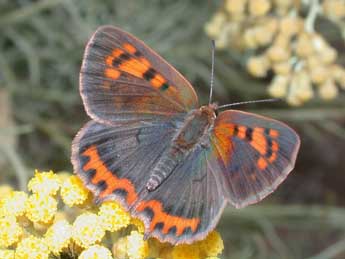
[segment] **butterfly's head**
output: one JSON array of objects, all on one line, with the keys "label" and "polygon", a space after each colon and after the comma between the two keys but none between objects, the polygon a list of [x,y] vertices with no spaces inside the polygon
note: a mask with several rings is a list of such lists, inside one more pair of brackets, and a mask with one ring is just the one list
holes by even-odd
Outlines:
[{"label": "butterfly's head", "polygon": [[209,119],[209,121],[213,121],[216,117],[217,113],[216,113],[218,106],[216,103],[210,103],[210,104],[199,107],[201,108],[199,109],[201,113],[206,115]]}]

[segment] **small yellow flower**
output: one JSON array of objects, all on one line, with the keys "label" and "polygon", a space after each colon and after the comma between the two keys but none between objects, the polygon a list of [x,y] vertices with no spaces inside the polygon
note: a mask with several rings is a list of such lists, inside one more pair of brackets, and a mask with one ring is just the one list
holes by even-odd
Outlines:
[{"label": "small yellow flower", "polygon": [[11,186],[7,185],[1,185],[0,188],[0,206],[1,204],[1,200],[5,198],[13,192],[13,188]]},{"label": "small yellow flower", "polygon": [[326,82],[319,86],[318,91],[319,94],[322,99],[326,100],[330,100],[334,98],[338,95],[338,89],[335,83],[332,79],[330,79],[326,81]]},{"label": "small yellow flower", "polygon": [[23,229],[21,228],[17,222],[15,217],[13,216],[8,215],[6,216],[0,216],[0,248],[4,247],[5,248],[6,248],[18,242],[23,233]]},{"label": "small yellow flower", "polygon": [[149,252],[148,247],[148,242],[143,239],[143,234],[142,234],[137,231],[131,231],[130,235],[128,236],[127,237],[127,248],[128,258],[131,259],[142,259],[147,257]]},{"label": "small yellow flower", "polygon": [[274,72],[278,75],[282,75],[286,76],[290,74],[292,67],[291,62],[287,61],[282,61],[284,62],[277,62],[272,65],[272,68]]},{"label": "small yellow flower", "polygon": [[14,259],[15,257],[15,255],[14,250],[12,250],[0,249],[0,258],[3,259]]},{"label": "small yellow flower", "polygon": [[111,252],[106,247],[98,245],[94,245],[92,246],[91,246],[85,250],[79,255],[78,259],[113,259]]},{"label": "small yellow flower", "polygon": [[229,0],[225,1],[225,7],[226,11],[227,11],[232,15],[236,15],[243,14],[245,12],[246,2],[248,1],[244,0]]},{"label": "small yellow flower", "polygon": [[56,254],[60,253],[64,248],[67,248],[70,243],[72,235],[72,226],[66,221],[68,220],[62,220],[55,222],[47,231],[45,235],[45,240],[48,245],[50,251]]},{"label": "small yellow flower", "polygon": [[46,224],[50,223],[53,219],[57,210],[57,200],[51,196],[34,193],[28,199],[26,203],[26,215],[32,222],[43,223],[41,224]]},{"label": "small yellow flower", "polygon": [[56,195],[60,187],[60,180],[58,176],[59,175],[54,174],[53,171],[45,172],[39,172],[37,169],[35,172],[35,176],[29,181],[28,185],[28,189],[34,193],[38,193],[41,195]]},{"label": "small yellow flower", "polygon": [[220,235],[217,231],[211,231],[213,232],[209,233],[207,237],[203,240],[196,243],[196,245],[198,245],[202,253],[203,254],[207,256],[215,256],[220,255],[224,248],[223,240],[222,239]]},{"label": "small yellow flower", "polygon": [[65,204],[71,207],[84,204],[87,200],[89,196],[89,192],[84,186],[82,182],[77,176],[73,175],[69,177],[62,183],[61,190],[61,197]]},{"label": "small yellow flower", "polygon": [[200,250],[198,246],[196,245],[191,245],[181,244],[183,245],[178,245],[173,248],[172,253],[172,259],[199,259],[200,257]]},{"label": "small yellow flower", "polygon": [[225,14],[221,12],[217,13],[216,13],[211,20],[205,26],[205,31],[212,37],[218,37],[221,33],[227,18]]},{"label": "small yellow flower", "polygon": [[140,233],[144,233],[145,229],[145,225],[144,225],[143,221],[139,220],[141,219],[136,218],[132,218],[131,220],[131,224],[132,224],[136,227],[138,232]]},{"label": "small yellow flower", "polygon": [[0,214],[7,215],[20,216],[24,215],[25,211],[25,206],[27,199],[27,194],[23,192],[15,191],[13,191],[5,197],[2,201],[0,205]]},{"label": "small yellow flower", "polygon": [[286,17],[282,17],[282,18],[279,25],[280,33],[284,34],[286,37],[290,37],[295,35],[301,31],[303,27],[301,26],[303,25],[302,20],[297,17],[289,16],[284,16]]},{"label": "small yellow flower", "polygon": [[326,0],[328,1],[323,1],[323,8],[325,15],[326,15],[332,19],[336,19],[335,20],[345,17],[345,4],[343,0]]},{"label": "small yellow flower", "polygon": [[96,214],[91,213],[87,212],[89,213],[85,213],[78,216],[73,224],[73,229],[72,233],[73,239],[79,246],[86,248],[96,243],[97,242],[101,241],[101,240],[105,234],[105,230],[102,223],[100,219]]},{"label": "small yellow flower", "polygon": [[262,16],[266,14],[271,8],[271,2],[268,0],[249,0],[249,12],[254,16]]},{"label": "small yellow flower", "polygon": [[304,32],[303,32],[299,34],[297,38],[297,41],[295,49],[296,54],[301,58],[305,58],[312,55],[314,53],[314,49],[310,46],[312,46],[312,42],[310,33]]},{"label": "small yellow flower", "polygon": [[285,48],[276,44],[273,44],[275,45],[270,46],[267,51],[266,50],[267,55],[272,62],[282,62],[287,61],[290,57],[290,53],[291,55],[289,48]]},{"label": "small yellow flower", "polygon": [[100,206],[98,215],[104,227],[104,229],[113,232],[125,227],[129,225],[131,219],[129,214],[116,202],[112,201],[107,201],[109,202],[105,202]]},{"label": "small yellow flower", "polygon": [[21,241],[18,245],[15,254],[15,258],[18,259],[48,259],[49,257],[49,250],[47,245],[44,239],[38,238],[33,236],[29,236]]},{"label": "small yellow flower", "polygon": [[247,63],[247,68],[250,73],[254,76],[259,77],[265,77],[270,67],[270,63],[266,56],[256,56],[249,58],[249,59]]}]

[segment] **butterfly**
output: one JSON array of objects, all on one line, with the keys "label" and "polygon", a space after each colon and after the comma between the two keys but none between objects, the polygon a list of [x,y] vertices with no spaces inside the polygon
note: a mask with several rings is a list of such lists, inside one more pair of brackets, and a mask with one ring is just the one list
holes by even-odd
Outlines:
[{"label": "butterfly", "polygon": [[215,228],[223,210],[228,203],[237,208],[241,208],[259,201],[275,190],[293,169],[300,144],[299,136],[289,127],[283,123],[269,118],[237,110],[228,110],[219,112],[216,103],[199,107],[197,94],[190,83],[177,71],[144,43],[130,34],[112,26],[103,26],[96,31],[87,44],[80,73],[80,92],[86,112],[92,118],[77,134],[73,141],[71,158],[75,173],[81,178],[86,187],[92,191],[98,202],[109,200],[118,201],[134,217],[141,219],[145,226],[145,238],[154,237],[161,241],[175,244],[190,243],[202,239]]}]

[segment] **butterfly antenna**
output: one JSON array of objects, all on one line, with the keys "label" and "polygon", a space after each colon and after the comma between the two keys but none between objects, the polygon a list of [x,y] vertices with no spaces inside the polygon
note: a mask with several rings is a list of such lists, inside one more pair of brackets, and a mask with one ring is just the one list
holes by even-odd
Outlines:
[{"label": "butterfly antenna", "polygon": [[217,109],[225,108],[239,105],[248,104],[256,103],[273,102],[277,102],[283,100],[279,98],[270,98],[272,99],[267,99],[257,100],[249,101],[239,102],[228,104],[218,106]]},{"label": "butterfly antenna", "polygon": [[211,72],[210,87],[209,104],[212,102],[213,89],[214,79],[214,71],[215,55],[215,40],[211,40],[211,45],[212,57]]}]

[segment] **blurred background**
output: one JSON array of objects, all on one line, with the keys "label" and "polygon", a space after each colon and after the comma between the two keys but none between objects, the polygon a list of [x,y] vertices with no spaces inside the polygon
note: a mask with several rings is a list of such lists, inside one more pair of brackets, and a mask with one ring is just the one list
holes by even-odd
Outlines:
[{"label": "blurred background", "polygon": [[201,1],[151,0],[145,1],[111,0],[98,1],[92,0],[0,0],[0,184],[9,184],[23,190],[35,169],[72,172],[70,160],[71,140],[82,125],[89,120],[85,113],[78,90],[78,80],[81,61],[86,42],[99,25],[109,24],[117,26],[137,36],[159,53],[191,81],[199,95],[201,103],[207,103],[209,90],[211,54],[211,38],[216,40],[215,88],[214,99],[220,104],[274,97],[283,98],[283,102],[246,105],[236,108],[272,117],[287,123],[300,134],[302,142],[295,169],[276,192],[259,204],[240,210],[227,208],[219,225],[225,244],[224,258],[345,258],[345,93],[345,0],[233,0]]}]

